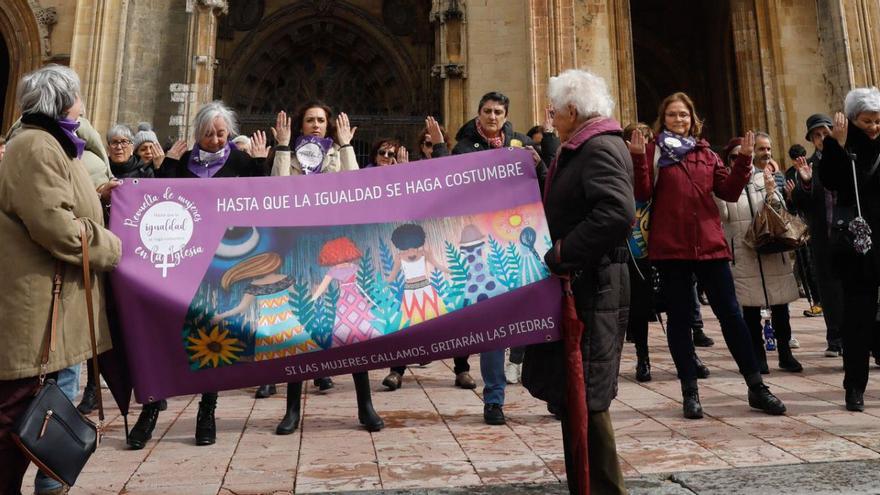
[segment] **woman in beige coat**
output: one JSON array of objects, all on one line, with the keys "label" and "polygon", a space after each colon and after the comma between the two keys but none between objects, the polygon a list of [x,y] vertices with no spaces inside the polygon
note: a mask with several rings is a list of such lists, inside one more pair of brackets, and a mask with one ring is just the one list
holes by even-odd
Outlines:
[{"label": "woman in beige coat", "polygon": [[[752,218],[763,208],[766,201],[779,207],[784,201],[781,192],[778,188],[770,164],[756,159],[754,174],[736,203],[726,202],[716,199],[727,240],[732,252],[731,265],[737,299],[743,307],[743,315],[749,330],[762,373],[769,373],[764,347],[761,309],[769,301],[772,325],[775,332],[780,368],[787,371],[797,372],[802,371],[802,367],[792,354],[790,346],[791,330],[788,303],[795,301],[799,296],[794,273],[794,253],[769,254],[760,256],[743,241],[752,222]],[[726,163],[732,163],[739,155],[739,146],[732,142]]]},{"label": "woman in beige coat", "polygon": [[[113,269],[120,259],[121,241],[105,227],[99,194],[80,159],[86,143],[74,134],[81,111],[78,76],[69,68],[50,65],[25,76],[19,84],[18,101],[23,113],[21,132],[10,140],[0,175],[0,257],[0,279],[6,284],[0,294],[0,312],[4,319],[3,335],[6,345],[0,348],[0,467],[0,493],[19,493],[22,479],[29,462],[11,440],[10,431],[15,421],[25,410],[39,386],[40,353],[49,323],[54,275],[57,261],[61,261],[63,281],[55,351],[50,353],[47,372],[53,373],[90,358],[91,350],[82,276],[82,244],[80,240],[80,225],[85,224],[89,245],[91,266],[95,272],[105,272]],[[95,306],[99,353],[111,348],[104,302],[103,276],[94,272],[92,284]]]},{"label": "woman in beige coat", "polygon": [[[358,127],[351,127],[348,117],[345,113],[340,113],[335,120],[329,106],[319,101],[311,101],[301,106],[291,120],[284,111],[278,113],[273,132],[278,143],[275,149],[275,156],[271,172],[271,176],[283,176],[358,170],[359,168],[351,141]],[[293,132],[278,132],[286,129]],[[291,134],[293,141],[291,148]]]}]

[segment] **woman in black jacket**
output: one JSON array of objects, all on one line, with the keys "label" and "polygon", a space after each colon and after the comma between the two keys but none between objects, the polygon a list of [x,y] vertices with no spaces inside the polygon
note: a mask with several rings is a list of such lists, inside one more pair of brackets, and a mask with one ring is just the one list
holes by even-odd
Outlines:
[{"label": "woman in black jacket", "polygon": [[[877,311],[878,290],[880,286],[880,192],[880,90],[873,88],[856,88],[847,94],[843,113],[836,113],[832,135],[825,137],[819,169],[820,178],[826,188],[837,193],[837,202],[833,211],[830,241],[832,249],[837,251],[834,257],[837,269],[843,282],[844,317],[841,332],[843,341],[844,381],[846,408],[851,411],[864,411],[863,395],[868,381],[869,358]],[[872,232],[870,236],[873,246],[866,253],[855,250],[849,226],[859,204],[861,212]]]},{"label": "woman in black jacket", "polygon": [[[626,492],[617,458],[614,434],[608,409],[617,392],[617,380],[630,300],[629,288],[627,238],[635,213],[632,181],[633,167],[620,124],[610,117],[614,107],[603,79],[584,71],[570,70],[550,79],[549,93],[553,106],[553,123],[562,142],[556,162],[551,166],[545,187],[544,204],[553,245],[544,259],[553,274],[571,274],[578,315],[586,328],[582,343],[583,362],[588,412],[588,439],[590,486],[594,493],[613,494]],[[569,444],[569,418],[562,412],[563,442],[567,471],[574,472]],[[566,386],[547,376],[548,386],[562,389]],[[577,487],[569,484],[570,492],[577,493]],[[527,349],[526,360],[531,359]]]}]

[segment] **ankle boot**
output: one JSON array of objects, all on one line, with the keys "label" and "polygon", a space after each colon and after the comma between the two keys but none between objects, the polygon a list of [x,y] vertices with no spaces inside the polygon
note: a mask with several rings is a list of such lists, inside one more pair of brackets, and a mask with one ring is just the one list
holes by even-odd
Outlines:
[{"label": "ankle boot", "polygon": [[358,410],[358,418],[360,423],[370,432],[376,432],[384,428],[384,422],[374,409],[371,399],[371,393],[369,377],[366,371],[352,374],[356,391]]},{"label": "ankle boot", "polygon": [[161,399],[163,400],[158,401],[158,407],[159,411],[163,411],[167,410],[167,400],[165,399]]},{"label": "ankle boot", "polygon": [[692,330],[692,335],[694,346],[699,347],[710,347],[714,346],[714,340],[706,335],[702,327],[694,327]]},{"label": "ankle boot", "polygon": [[853,388],[845,389],[845,400],[846,406],[845,406],[848,411],[859,412],[864,412],[864,401],[863,392],[860,391]]},{"label": "ankle boot", "polygon": [[703,412],[699,397],[697,381],[695,380],[682,380],[681,385],[683,401],[683,414],[686,419],[699,419],[703,418]]},{"label": "ankle boot", "polygon": [[293,433],[298,427],[300,419],[301,402],[302,382],[288,383],[286,402],[287,406],[285,415],[276,428],[276,434],[281,435],[288,435]]},{"label": "ankle boot", "polygon": [[786,412],[786,408],[783,402],[771,393],[768,387],[764,384],[760,374],[756,374],[745,377],[748,385],[748,402],[751,407],[762,411],[770,415],[781,415]]},{"label": "ankle boot", "polygon": [[785,343],[780,341],[778,344],[778,349],[779,367],[785,371],[794,372],[802,372],[804,367],[797,361],[793,355],[790,347],[787,342]]},{"label": "ankle boot", "polygon": [[695,352],[693,356],[695,362],[697,378],[702,379],[707,379],[710,375],[710,371],[708,367],[703,363]]},{"label": "ankle boot", "polygon": [[77,406],[77,409],[81,414],[86,415],[90,414],[97,406],[97,387],[92,383],[88,383],[84,389],[81,401]]},{"label": "ankle boot", "polygon": [[325,391],[330,389],[334,387],[334,383],[330,377],[325,377],[323,378],[317,378],[313,380],[314,386],[318,387],[320,391]]},{"label": "ankle boot", "polygon": [[200,446],[214,444],[216,440],[216,434],[215,411],[217,399],[217,393],[204,393],[200,402],[197,417],[195,436],[196,444]]},{"label": "ankle boot", "polygon": [[153,431],[156,425],[157,419],[160,411],[158,402],[144,404],[136,423],[130,431],[127,443],[133,451],[143,449],[146,443],[151,439]]},{"label": "ankle boot", "polygon": [[636,373],[635,375],[637,382],[647,382],[652,380],[651,369],[649,357],[646,355],[643,356],[641,355],[637,357]]},{"label": "ankle boot", "polygon": [[270,385],[263,385],[259,386],[255,393],[255,399],[267,398],[277,393],[277,389],[275,383]]}]

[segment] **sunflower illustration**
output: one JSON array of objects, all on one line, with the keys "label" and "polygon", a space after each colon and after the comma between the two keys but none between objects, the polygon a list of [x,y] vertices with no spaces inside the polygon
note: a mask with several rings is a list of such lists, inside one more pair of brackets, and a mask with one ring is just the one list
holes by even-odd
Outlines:
[{"label": "sunflower illustration", "polygon": [[189,358],[193,361],[198,361],[198,368],[203,368],[210,365],[215,368],[221,365],[221,360],[226,364],[231,364],[239,359],[238,353],[243,352],[242,344],[237,338],[227,338],[229,331],[227,330],[220,331],[218,326],[214,326],[208,335],[202,328],[198,328],[198,338],[190,336],[186,339],[193,344],[186,348],[193,353]]}]

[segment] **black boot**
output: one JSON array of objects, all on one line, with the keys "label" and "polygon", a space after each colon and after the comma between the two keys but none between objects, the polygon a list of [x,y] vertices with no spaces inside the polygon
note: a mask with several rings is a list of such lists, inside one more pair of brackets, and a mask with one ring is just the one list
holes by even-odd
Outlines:
[{"label": "black boot", "polygon": [[757,374],[745,377],[748,385],[748,402],[751,407],[762,411],[770,415],[781,415],[786,412],[786,408],[783,402],[771,393],[768,387],[764,384],[760,374]]},{"label": "black boot", "polygon": [[370,432],[377,432],[384,428],[384,422],[374,409],[371,399],[371,393],[369,376],[366,372],[352,373],[356,391],[358,410],[358,418],[360,423]]},{"label": "black boot", "polygon": [[263,385],[259,386],[255,393],[255,398],[258,399],[267,398],[277,393],[277,389],[275,383],[270,385]]},{"label": "black boot", "polygon": [[167,400],[165,399],[161,399],[163,400],[158,401],[158,405],[159,411],[165,411],[167,408]]},{"label": "black boot", "polygon": [[697,381],[695,380],[682,380],[681,385],[683,401],[683,414],[686,419],[699,419],[703,418],[703,412],[699,397]]},{"label": "black boot", "polygon": [[138,450],[143,449],[146,443],[151,439],[153,431],[156,425],[157,419],[160,411],[158,402],[154,402],[145,404],[135,424],[129,433],[128,444],[132,450]]},{"label": "black boot", "polygon": [[638,356],[637,361],[635,377],[638,382],[647,382],[652,380],[650,361],[648,355]]},{"label": "black boot", "polygon": [[313,380],[314,386],[318,387],[320,391],[325,391],[330,389],[334,387],[334,383],[330,377],[326,377],[324,378],[317,378]]},{"label": "black boot", "polygon": [[283,418],[276,428],[276,434],[281,435],[288,435],[293,433],[298,427],[300,419],[302,382],[288,383],[287,392],[287,407],[286,412]]},{"label": "black boot", "polygon": [[803,367],[795,358],[787,342],[784,343],[780,341],[778,344],[778,348],[779,368],[791,372],[803,372]]},{"label": "black boot", "polygon": [[217,399],[217,393],[204,393],[200,402],[198,411],[195,435],[196,445],[202,446],[214,444],[216,440],[216,434],[215,411]]},{"label": "black boot", "polygon": [[89,383],[84,387],[82,398],[80,402],[77,406],[77,409],[81,414],[86,415],[90,414],[93,410],[97,408],[97,388],[94,383]]},{"label": "black boot", "polygon": [[694,346],[699,347],[710,347],[714,346],[714,340],[707,336],[704,331],[702,327],[695,327],[692,329],[693,333],[693,340]]},{"label": "black boot", "polygon": [[696,374],[699,379],[707,379],[710,375],[710,371],[708,367],[703,363],[696,353],[693,355],[696,368]]},{"label": "black boot", "polygon": [[847,410],[855,412],[864,412],[864,404],[863,393],[855,389],[847,389],[845,394],[846,408]]}]

